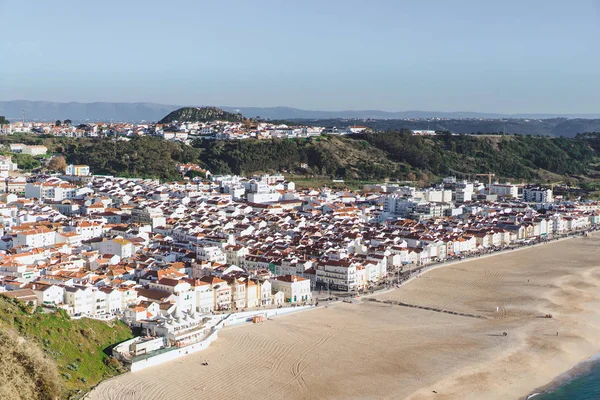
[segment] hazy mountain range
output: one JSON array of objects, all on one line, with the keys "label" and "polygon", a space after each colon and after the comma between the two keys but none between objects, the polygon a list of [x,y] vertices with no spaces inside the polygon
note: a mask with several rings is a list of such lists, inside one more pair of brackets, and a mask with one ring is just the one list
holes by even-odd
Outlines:
[{"label": "hazy mountain range", "polygon": [[[86,103],[72,102],[66,103],[39,101],[14,100],[12,101],[0,101],[0,114],[10,119],[21,119],[24,111],[26,120],[42,120],[49,121],[59,119],[70,119],[74,121],[129,121],[133,122],[146,121],[158,121],[171,112],[183,106],[140,102],[133,103],[115,102],[102,102]],[[539,119],[563,117],[568,118],[600,118],[600,114],[508,114],[469,112],[407,111],[391,112],[376,110],[356,110],[334,111],[305,110],[288,107],[233,107],[225,106],[219,108],[231,112],[238,112],[247,117],[260,117],[266,119],[330,119],[334,118],[381,119],[434,118],[487,118],[491,119],[506,118],[526,118]]]}]

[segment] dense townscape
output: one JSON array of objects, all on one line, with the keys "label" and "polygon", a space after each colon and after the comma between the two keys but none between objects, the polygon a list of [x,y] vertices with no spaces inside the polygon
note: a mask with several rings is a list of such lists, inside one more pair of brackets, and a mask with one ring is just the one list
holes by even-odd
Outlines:
[{"label": "dense townscape", "polygon": [[[547,185],[508,182],[495,172],[464,174],[427,180],[404,170],[405,182],[383,179],[348,190],[343,179],[332,179],[335,189],[322,182],[297,187],[290,172],[333,172],[340,177],[353,176],[332,161],[338,150],[293,150],[300,143],[346,146],[345,159],[357,157],[357,171],[373,171],[361,154],[349,155],[358,148],[382,163],[382,150],[401,162],[445,164],[431,145],[455,147],[472,154],[483,142],[437,131],[374,132],[365,127],[323,128],[251,120],[214,108],[186,108],[154,124],[104,123],[75,125],[72,121],[3,123],[0,162],[0,215],[4,222],[0,240],[0,295],[39,313],[64,317],[70,321],[119,322],[121,341],[113,340],[111,375],[125,368],[134,372],[206,349],[224,326],[251,321],[257,323],[278,315],[303,311],[342,298],[351,303],[353,298],[398,286],[441,263],[513,249],[595,229],[600,222],[600,202],[585,200],[588,192],[561,180]],[[568,166],[576,172],[594,157],[583,142],[576,145],[526,138],[507,138],[508,146],[514,148],[551,146],[568,149],[570,158],[587,151],[585,160]],[[270,158],[274,167],[259,173],[237,174],[232,171],[257,170],[238,165],[244,158],[247,165],[262,165]],[[71,391],[83,386],[68,372],[62,373]],[[403,176],[382,165],[375,176]],[[496,139],[484,139],[486,146],[497,146]],[[172,119],[193,117],[202,121],[179,121]],[[137,165],[138,152],[148,159]],[[253,139],[235,143],[218,140]],[[553,158],[560,168],[568,163]],[[438,167],[438,173],[454,168]],[[62,367],[71,372],[72,362]],[[139,174],[161,178],[138,178]]]},{"label": "dense townscape", "polygon": [[[336,191],[326,188],[299,190],[282,175],[238,176],[216,176],[194,164],[179,164],[182,176],[193,169],[202,175],[170,182],[93,175],[87,165],[67,165],[61,174],[19,176],[18,167],[5,156],[1,169],[8,182],[0,199],[4,233],[1,239],[0,283],[5,295],[48,308],[62,309],[74,318],[83,316],[100,319],[120,318],[132,326],[144,329],[147,336],[159,338],[159,342],[145,341],[144,352],[167,346],[181,346],[200,341],[227,313],[314,304],[319,291],[360,293],[397,279],[410,270],[422,268],[432,263],[478,254],[587,229],[600,222],[600,202],[568,201],[553,196],[552,188],[507,183],[468,181],[449,177],[437,186],[421,188],[386,183],[365,186],[362,191]],[[206,316],[221,316],[209,325]],[[33,151],[16,146],[12,151]]]}]

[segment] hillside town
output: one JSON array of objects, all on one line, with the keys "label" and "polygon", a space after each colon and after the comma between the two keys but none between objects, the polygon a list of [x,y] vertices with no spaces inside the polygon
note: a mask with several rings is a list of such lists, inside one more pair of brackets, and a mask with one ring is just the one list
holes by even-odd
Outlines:
[{"label": "hillside town", "polygon": [[[172,335],[174,328],[190,343],[207,333],[205,324],[201,335],[198,327],[207,317],[245,311],[314,305],[321,295],[348,293],[354,295],[403,281],[408,275],[431,264],[545,240],[578,231],[591,229],[600,223],[600,203],[585,201],[572,202],[553,197],[553,189],[521,184],[469,181],[449,177],[436,187],[420,188],[389,183],[365,186],[362,191],[336,191],[326,188],[299,190],[282,175],[238,176],[215,176],[195,165],[181,164],[179,171],[202,170],[205,176],[173,182],[94,175],[87,165],[68,165],[63,174],[6,178],[21,182],[19,186],[7,186],[0,196],[0,217],[3,222],[0,243],[0,290],[4,295],[48,309],[62,309],[74,318],[120,319],[161,337]],[[213,317],[211,328],[223,321]]]},{"label": "hillside town", "polygon": [[[177,141],[189,144],[193,139],[200,138],[218,140],[289,138],[307,138],[324,134],[345,135],[360,133],[369,130],[366,126],[351,125],[344,127],[321,127],[315,126],[293,125],[260,121],[234,122],[217,120],[209,122],[176,122],[168,124],[152,123],[100,122],[73,124],[68,120],[64,122],[59,121],[51,122],[14,121],[0,127],[0,134],[8,135],[21,132],[72,138],[91,137],[118,136],[124,138],[135,136],[157,136],[166,140]],[[435,134],[435,131],[414,131],[417,135],[430,134]]]}]

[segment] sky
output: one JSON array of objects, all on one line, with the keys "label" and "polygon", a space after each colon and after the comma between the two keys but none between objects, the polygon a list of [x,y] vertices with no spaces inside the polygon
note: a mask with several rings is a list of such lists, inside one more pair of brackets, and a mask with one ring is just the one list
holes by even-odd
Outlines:
[{"label": "sky", "polygon": [[192,0],[112,0],[92,1],[0,0],[0,100],[38,100],[68,102],[140,101],[180,105],[253,106],[286,106],[315,110],[385,110],[470,111],[508,113],[600,113],[600,0],[505,0],[499,1],[451,0],[232,0],[224,1]]}]

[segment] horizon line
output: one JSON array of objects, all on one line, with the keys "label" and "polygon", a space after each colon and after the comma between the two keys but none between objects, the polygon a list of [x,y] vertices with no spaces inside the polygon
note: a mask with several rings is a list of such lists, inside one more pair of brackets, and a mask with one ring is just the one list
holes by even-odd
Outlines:
[{"label": "horizon line", "polygon": [[488,111],[475,111],[469,110],[451,111],[433,110],[413,109],[397,110],[393,111],[381,109],[366,108],[358,109],[339,109],[335,110],[313,109],[301,108],[283,105],[271,106],[260,106],[254,105],[238,106],[201,104],[187,105],[162,103],[151,101],[65,101],[39,100],[14,99],[12,100],[0,100],[0,103],[17,102],[46,103],[69,104],[98,104],[102,103],[111,104],[149,104],[161,106],[178,107],[211,107],[237,109],[250,108],[273,109],[282,108],[308,112],[333,113],[356,112],[378,112],[391,114],[398,113],[429,113],[433,114],[437,113],[454,114],[484,114],[501,116],[517,116],[523,118],[528,115],[551,116],[557,117],[569,115],[572,116],[600,116],[600,112],[595,113],[587,112],[561,112],[557,113],[547,112],[529,112],[507,113]]}]

